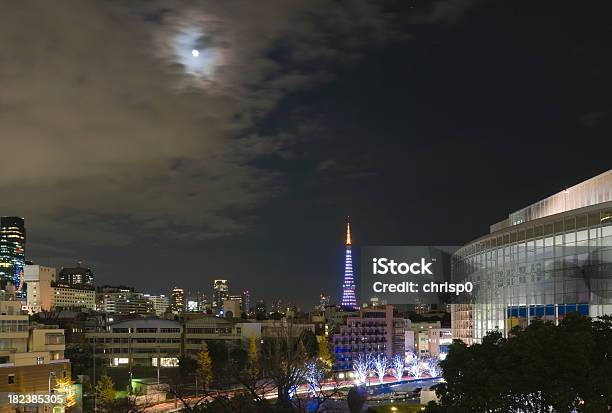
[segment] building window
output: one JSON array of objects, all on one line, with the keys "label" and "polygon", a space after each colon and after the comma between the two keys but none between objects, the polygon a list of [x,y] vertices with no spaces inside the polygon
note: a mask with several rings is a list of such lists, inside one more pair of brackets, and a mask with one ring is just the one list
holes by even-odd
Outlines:
[{"label": "building window", "polygon": [[45,364],[44,363],[44,357],[40,356],[37,356],[37,365]]},{"label": "building window", "polygon": [[15,382],[15,375],[13,374],[9,374],[8,377],[8,384],[14,384]]}]

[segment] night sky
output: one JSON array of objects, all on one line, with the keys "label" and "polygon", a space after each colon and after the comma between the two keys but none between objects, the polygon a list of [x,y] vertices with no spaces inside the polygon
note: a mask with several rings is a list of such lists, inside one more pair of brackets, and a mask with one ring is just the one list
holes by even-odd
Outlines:
[{"label": "night sky", "polygon": [[213,278],[229,278],[232,293],[250,288],[255,298],[278,298],[310,308],[323,290],[338,302],[342,275],[344,218],[351,215],[354,245],[461,245],[488,232],[489,225],[506,217],[510,212],[612,168],[612,4],[608,1],[380,1],[286,0],[246,1],[139,1],[11,2],[3,5],[0,22],[0,215],[24,215],[28,232],[27,258],[43,265],[70,266],[80,259],[94,270],[97,284],[128,284],[143,292],[166,293],[176,284],[190,291],[211,292]]}]

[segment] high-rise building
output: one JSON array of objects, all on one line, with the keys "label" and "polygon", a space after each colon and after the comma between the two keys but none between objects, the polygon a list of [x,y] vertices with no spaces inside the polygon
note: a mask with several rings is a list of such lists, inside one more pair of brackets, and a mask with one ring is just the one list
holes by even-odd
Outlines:
[{"label": "high-rise building", "polygon": [[213,300],[212,305],[214,310],[219,311],[222,309],[224,300],[228,299],[229,293],[229,287],[228,280],[222,279],[215,279],[213,285]]},{"label": "high-rise building", "polygon": [[242,296],[242,311],[248,315],[251,311],[251,295],[250,290],[244,290]]},{"label": "high-rise building", "polygon": [[144,294],[144,297],[150,301],[153,305],[153,309],[157,316],[160,316],[164,314],[170,305],[170,302],[168,297],[164,295],[156,295]]},{"label": "high-rise building", "polygon": [[208,295],[204,293],[205,294],[199,294],[198,298],[199,300],[198,307],[199,305],[199,311],[201,312],[205,312],[209,310],[210,309],[210,305],[208,297]]},{"label": "high-rise building", "polygon": [[332,337],[335,358],[333,366],[334,370],[344,371],[353,369],[353,362],[361,354],[370,354],[374,356],[378,354],[384,354],[389,361],[395,355],[405,355],[405,320],[394,312],[394,307],[389,305],[375,308],[363,308],[355,315],[347,317],[345,323],[336,328]]},{"label": "high-rise building", "polygon": [[23,272],[25,264],[25,254],[26,232],[24,219],[19,217],[0,217],[0,287],[5,289],[8,282],[15,286],[16,290],[22,290]]},{"label": "high-rise building", "polygon": [[355,289],[355,283],[353,271],[352,256],[352,244],[350,230],[350,222],[347,222],[346,233],[346,239],[345,264],[344,275],[342,287],[342,293],[341,306],[349,308],[357,308],[357,303]]},{"label": "high-rise building", "polygon": [[179,313],[184,312],[185,308],[184,289],[176,287],[172,290],[171,297],[171,311],[174,313]]},{"label": "high-rise building", "polygon": [[57,281],[65,284],[74,285],[87,285],[94,286],[94,276],[92,270],[86,267],[83,267],[81,262],[79,262],[76,267],[70,267],[72,268],[65,267],[61,269],[57,277]]},{"label": "high-rise building", "polygon": [[125,315],[130,314],[151,314],[155,312],[154,306],[150,298],[144,294],[128,290],[123,290],[123,291],[99,293],[96,300],[98,310],[110,314],[121,314]]},{"label": "high-rise building", "polygon": [[267,316],[267,309],[264,300],[260,300],[256,303],[255,310],[255,311],[257,319],[265,319]]}]

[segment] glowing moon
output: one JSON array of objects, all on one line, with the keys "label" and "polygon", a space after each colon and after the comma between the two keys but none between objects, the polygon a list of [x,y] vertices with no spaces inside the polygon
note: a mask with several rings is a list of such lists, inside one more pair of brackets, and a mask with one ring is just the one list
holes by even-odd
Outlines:
[{"label": "glowing moon", "polygon": [[194,77],[198,80],[211,80],[215,74],[215,70],[219,64],[220,52],[211,42],[210,36],[200,27],[190,25],[190,26],[181,27],[179,31],[174,34],[172,41],[173,55],[175,61],[183,66],[185,73]]}]

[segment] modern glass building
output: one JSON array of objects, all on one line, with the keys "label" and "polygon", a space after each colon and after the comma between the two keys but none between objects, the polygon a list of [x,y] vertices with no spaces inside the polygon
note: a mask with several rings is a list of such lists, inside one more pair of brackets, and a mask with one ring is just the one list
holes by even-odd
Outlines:
[{"label": "modern glass building", "polygon": [[538,318],[558,323],[568,313],[575,312],[594,317],[612,313],[612,169],[509,215],[508,219],[491,226],[491,232],[459,249],[452,257],[452,282],[471,281],[474,285],[474,292],[470,303],[452,305],[452,324],[453,336],[469,344],[480,341],[487,332],[498,329],[505,337],[514,326],[526,326],[534,319]]},{"label": "modern glass building", "polygon": [[12,283],[18,291],[22,283],[25,264],[25,251],[26,233],[24,219],[20,217],[6,217],[0,217],[0,281],[2,290],[6,288],[7,283]]}]

